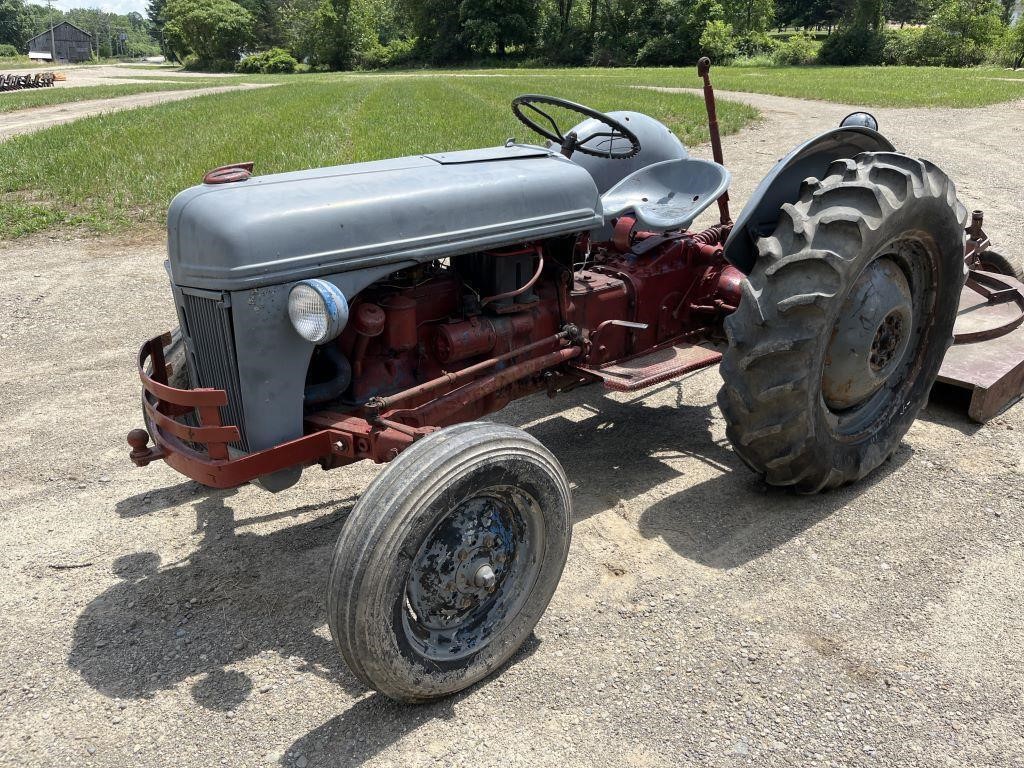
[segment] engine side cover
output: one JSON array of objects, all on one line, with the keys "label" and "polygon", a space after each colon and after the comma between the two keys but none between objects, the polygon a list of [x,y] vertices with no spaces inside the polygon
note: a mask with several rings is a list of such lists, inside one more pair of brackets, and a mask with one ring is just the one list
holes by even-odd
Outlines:
[{"label": "engine side cover", "polygon": [[604,224],[599,194],[591,175],[553,150],[527,145],[510,146],[419,156],[263,176],[224,185],[201,185],[182,192],[172,202],[168,218],[170,268],[175,285],[216,290],[238,290],[285,283],[311,277],[432,260],[535,239],[590,230]]}]

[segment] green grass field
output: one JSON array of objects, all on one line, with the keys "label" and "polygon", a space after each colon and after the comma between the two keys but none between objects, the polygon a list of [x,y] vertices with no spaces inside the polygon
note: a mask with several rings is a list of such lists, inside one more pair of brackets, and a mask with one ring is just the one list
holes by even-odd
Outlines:
[{"label": "green grass field", "polygon": [[[933,67],[753,67],[730,66],[713,68],[712,77],[716,89],[766,94],[827,101],[865,107],[975,107],[1024,98],[1024,70],[1016,72],[992,68],[956,69]],[[479,70],[478,74],[514,78],[519,77],[546,78],[556,82],[564,78],[580,78],[624,85],[649,85],[673,87],[698,87],[700,83],[693,68],[652,68],[547,70]],[[376,76],[368,73],[348,75],[355,78]],[[452,73],[438,72],[439,77]]]},{"label": "green grass field", "polygon": [[713,72],[716,87],[722,89],[828,101],[866,107],[976,107],[1024,98],[1024,72],[992,69],[957,69],[925,67],[815,67],[760,68],[724,67]]},{"label": "green grass field", "polygon": [[0,114],[28,108],[117,97],[157,91],[185,90],[230,84],[219,80],[195,78],[173,83],[143,82],[136,84],[126,84],[79,87],[30,89],[0,93]]},{"label": "green grass field", "polygon": [[41,66],[39,62],[34,62],[25,56],[13,57],[0,57],[0,73],[4,73],[21,69],[36,68]]},{"label": "green grass field", "polygon": [[[145,109],[104,115],[17,138],[0,145],[0,238],[7,238],[69,222],[82,223],[95,230],[105,230],[139,221],[161,222],[170,200],[179,190],[198,183],[206,170],[230,162],[254,159],[260,174],[441,150],[497,145],[513,135],[522,140],[535,139],[512,115],[508,104],[516,94],[538,91],[577,100],[603,110],[633,108],[659,117],[689,144],[707,139],[703,101],[693,96],[645,91],[584,76],[540,77],[518,72],[515,77],[299,77],[284,87],[192,99]],[[724,132],[732,133],[757,118],[757,111],[739,104],[722,104],[720,119]]]},{"label": "green grass field", "polygon": [[[440,150],[495,145],[510,136],[531,141],[535,138],[512,117],[508,104],[513,96],[530,91],[560,96],[607,111],[629,107],[664,120],[688,145],[707,140],[703,102],[694,96],[637,89],[636,85],[698,87],[694,69],[667,69],[479,70],[265,76],[102,87],[82,91],[97,98],[113,89],[162,90],[246,82],[280,83],[284,87],[200,98],[146,109],[100,116],[0,143],[0,239],[74,222],[102,231],[140,221],[159,223],[173,194],[198,182],[206,170],[230,162],[255,159],[259,174]],[[976,107],[1024,97],[1024,74],[992,69],[959,70],[930,68],[719,67],[713,72],[716,88],[832,101],[866,107]],[[758,118],[755,109],[723,100],[719,112],[724,133],[731,133]],[[46,92],[31,92],[21,98],[46,98]]]}]

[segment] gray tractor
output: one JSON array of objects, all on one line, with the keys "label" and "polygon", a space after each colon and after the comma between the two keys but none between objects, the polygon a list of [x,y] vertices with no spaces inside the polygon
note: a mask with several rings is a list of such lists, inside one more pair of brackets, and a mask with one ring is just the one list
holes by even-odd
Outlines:
[{"label": "gray tractor", "polygon": [[[356,505],[337,543],[326,595],[328,624],[351,671],[368,686],[400,700],[421,701],[462,690],[502,666],[533,630],[557,586],[569,549],[572,503],[568,481],[556,457],[525,431],[479,420],[517,398],[594,384],[632,393],[721,362],[721,408],[737,455],[767,482],[810,494],[861,479],[891,456],[928,397],[952,338],[970,256],[985,252],[979,230],[966,239],[967,214],[950,179],[934,164],[897,152],[867,113],[858,113],[796,147],[769,173],[734,223],[728,205],[729,173],[723,165],[707,62],[702,63],[715,161],[696,159],[658,119],[627,110],[603,114],[566,100],[532,94],[515,99],[512,110],[542,140],[266,176],[256,176],[248,163],[218,169],[174,200],[169,213],[169,271],[180,328],[143,344],[139,357],[145,428],[130,433],[131,458],[139,467],[160,459],[198,482],[221,489],[253,481],[272,493],[290,486],[312,465],[331,470],[365,459],[386,464]],[[695,231],[694,219],[717,203],[718,221]]]}]

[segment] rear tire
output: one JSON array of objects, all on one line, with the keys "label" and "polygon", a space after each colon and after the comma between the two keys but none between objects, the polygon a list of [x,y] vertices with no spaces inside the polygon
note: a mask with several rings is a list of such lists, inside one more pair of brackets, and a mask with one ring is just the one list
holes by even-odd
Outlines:
[{"label": "rear tire", "polygon": [[536,439],[513,427],[479,422],[447,427],[415,443],[380,472],[357,503],[338,541],[331,568],[328,587],[328,619],[333,638],[352,672],[366,685],[394,699],[413,703],[449,695],[476,683],[507,661],[531,633],[554,593],[567,558],[571,533],[569,484],[557,460]]},{"label": "rear tire", "polygon": [[813,493],[860,479],[884,462],[895,451],[926,400],[951,339],[965,274],[964,249],[966,209],[957,201],[954,184],[934,164],[883,151],[832,163],[824,179],[804,181],[798,202],[784,205],[775,233],[758,241],[759,258],[744,284],[741,306],[725,323],[729,344],[721,366],[724,385],[719,396],[729,438],[739,456],[768,483]]}]

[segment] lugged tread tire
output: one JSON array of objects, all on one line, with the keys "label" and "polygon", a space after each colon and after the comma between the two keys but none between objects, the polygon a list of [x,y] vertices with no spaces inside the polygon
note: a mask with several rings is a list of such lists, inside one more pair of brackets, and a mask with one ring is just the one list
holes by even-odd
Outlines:
[{"label": "lugged tread tire", "polygon": [[[455,693],[479,681],[507,661],[523,643],[542,616],[558,584],[567,557],[571,536],[571,497],[569,483],[558,461],[540,442],[522,430],[500,424],[472,422],[443,429],[416,442],[385,467],[356,504],[338,540],[330,571],[327,596],[328,621],[334,641],[352,673],[368,686],[398,701],[419,702]],[[543,543],[538,574],[524,603],[488,644],[461,662],[441,666],[410,653],[395,622],[396,602],[404,598],[407,579],[419,546],[446,510],[454,506],[479,477],[497,470],[509,485],[520,484],[533,490],[543,517]]]},{"label": "lugged tread tire", "polygon": [[[897,153],[877,152],[833,162],[823,180],[809,179],[802,184],[797,202],[783,206],[775,233],[757,241],[759,258],[744,284],[740,308],[724,322],[729,344],[720,368],[724,383],[717,399],[727,422],[727,434],[738,455],[770,485],[790,486],[803,493],[814,493],[860,479],[884,462],[896,449],[924,403],[949,345],[966,271],[964,256],[966,209],[957,199],[954,183],[933,164]],[[822,375],[833,329],[845,299],[863,271],[884,247],[902,238],[920,238],[931,264],[930,323],[925,323],[916,351],[916,374],[907,374],[899,399],[873,429],[862,435],[841,435],[834,432],[822,391]]]}]

